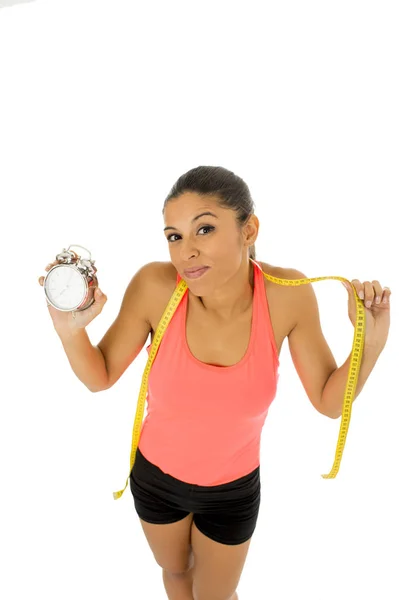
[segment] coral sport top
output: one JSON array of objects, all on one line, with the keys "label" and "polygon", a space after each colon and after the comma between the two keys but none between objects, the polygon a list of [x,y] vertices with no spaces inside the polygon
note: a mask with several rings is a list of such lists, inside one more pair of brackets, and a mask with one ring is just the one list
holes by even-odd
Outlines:
[{"label": "coral sport top", "polygon": [[[260,465],[260,438],[263,425],[277,389],[279,360],[270,318],[262,268],[254,261],[254,287],[251,337],[246,353],[240,362],[226,367],[207,364],[196,359],[189,349],[186,338],[186,319],[188,296],[187,289],[165,331],[149,374],[147,404],[147,413],[142,426],[138,447],[144,456],[164,472],[186,483],[204,486],[225,484],[248,474]],[[177,274],[177,283],[182,279]],[[150,352],[151,344],[145,348]]]}]

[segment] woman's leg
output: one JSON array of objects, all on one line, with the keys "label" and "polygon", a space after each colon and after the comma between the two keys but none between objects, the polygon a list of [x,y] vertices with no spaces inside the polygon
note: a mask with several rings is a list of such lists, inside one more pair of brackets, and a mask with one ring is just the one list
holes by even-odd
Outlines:
[{"label": "woman's leg", "polygon": [[162,570],[164,586],[167,594],[168,600],[193,600],[193,595],[192,591],[193,583],[193,566],[191,566],[189,570],[180,574],[174,574],[169,572],[164,569]]}]

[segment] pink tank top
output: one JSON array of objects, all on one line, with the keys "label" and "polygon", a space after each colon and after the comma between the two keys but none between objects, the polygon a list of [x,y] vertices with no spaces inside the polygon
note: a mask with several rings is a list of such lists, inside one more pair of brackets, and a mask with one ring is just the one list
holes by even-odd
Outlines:
[{"label": "pink tank top", "polygon": [[[270,318],[262,268],[254,261],[254,288],[251,336],[246,353],[240,362],[226,367],[207,364],[196,359],[189,349],[186,338],[186,319],[188,296],[188,288],[165,331],[149,374],[147,402],[147,414],[143,422],[138,446],[145,457],[164,472],[186,483],[207,486],[223,484],[245,476],[260,465],[260,442],[262,427],[277,390],[279,359]],[[145,347],[149,353],[152,344]],[[182,279],[177,274],[177,283]]]}]

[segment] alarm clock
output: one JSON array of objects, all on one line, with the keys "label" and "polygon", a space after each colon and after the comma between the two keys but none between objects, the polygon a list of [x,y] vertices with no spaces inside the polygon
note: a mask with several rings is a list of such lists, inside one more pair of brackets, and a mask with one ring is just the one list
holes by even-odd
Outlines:
[{"label": "alarm clock", "polygon": [[[91,259],[91,253],[84,247],[77,245],[70,245],[67,250],[64,247],[62,252],[56,255],[56,259],[60,262],[52,267],[48,272],[43,282],[43,286],[47,301],[47,303],[52,305],[55,309],[67,312],[72,310],[72,313],[85,310],[95,302],[94,289],[98,284],[98,280],[96,275],[97,269],[94,265],[95,261]],[[83,258],[70,248],[75,247],[81,248],[89,254],[89,258]]]}]

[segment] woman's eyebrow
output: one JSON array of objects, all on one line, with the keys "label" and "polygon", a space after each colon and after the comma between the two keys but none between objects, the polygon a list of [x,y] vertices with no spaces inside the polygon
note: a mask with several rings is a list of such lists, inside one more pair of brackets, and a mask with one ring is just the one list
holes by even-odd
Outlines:
[{"label": "woman's eyebrow", "polygon": [[[219,217],[213,213],[209,211],[206,211],[196,216],[192,219],[192,223],[193,223],[197,220],[203,216],[211,216],[217,219]],[[178,229],[172,226],[169,226],[164,228],[164,231],[171,229],[176,229],[176,230]]]}]

